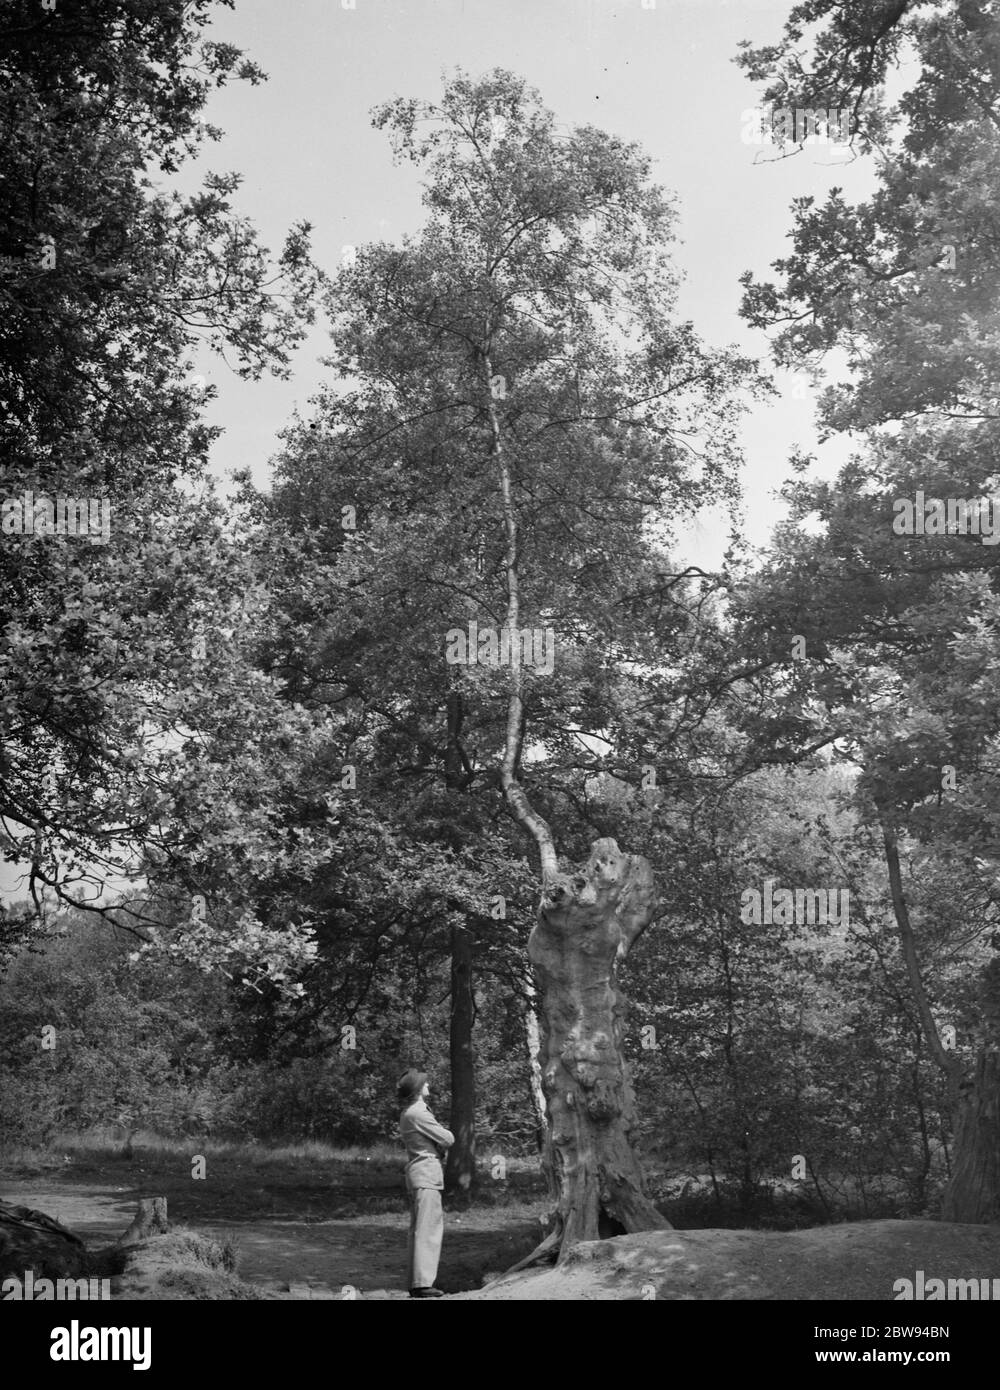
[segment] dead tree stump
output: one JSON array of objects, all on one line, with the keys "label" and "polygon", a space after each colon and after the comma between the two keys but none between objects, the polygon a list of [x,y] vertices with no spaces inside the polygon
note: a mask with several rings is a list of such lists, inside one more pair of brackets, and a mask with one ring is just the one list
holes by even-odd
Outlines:
[{"label": "dead tree stump", "polygon": [[136,1244],[155,1234],[166,1234],[168,1230],[167,1209],[167,1200],[164,1196],[139,1199],[136,1215],[130,1226],[119,1239],[116,1245],[120,1247]]}]

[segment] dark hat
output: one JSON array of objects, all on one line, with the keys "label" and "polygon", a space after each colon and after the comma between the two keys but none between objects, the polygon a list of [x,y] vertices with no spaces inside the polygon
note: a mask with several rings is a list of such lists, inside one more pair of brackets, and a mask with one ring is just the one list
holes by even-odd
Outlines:
[{"label": "dark hat", "polygon": [[406,1103],[418,1097],[424,1084],[428,1081],[428,1073],[412,1068],[405,1072],[399,1080],[397,1087],[397,1098],[399,1102]]}]

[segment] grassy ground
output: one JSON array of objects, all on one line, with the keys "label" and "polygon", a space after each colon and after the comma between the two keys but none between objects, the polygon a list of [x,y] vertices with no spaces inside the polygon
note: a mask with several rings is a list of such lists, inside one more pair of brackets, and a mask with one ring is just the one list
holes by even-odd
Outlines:
[{"label": "grassy ground", "polygon": [[[260,1298],[290,1296],[290,1286],[328,1290],[320,1296],[339,1296],[343,1289],[403,1291],[408,1217],[401,1151],[397,1147],[337,1148],[316,1141],[276,1146],[201,1139],[174,1139],[141,1132],[124,1139],[119,1132],[59,1136],[45,1149],[9,1149],[0,1155],[0,1197],[45,1211],[81,1236],[92,1250],[107,1247],[129,1226],[139,1197],[166,1196],[170,1221],[238,1251],[236,1277],[252,1285]],[[449,1293],[480,1288],[485,1275],[505,1270],[538,1243],[550,1205],[537,1160],[510,1158],[502,1181],[493,1179],[488,1160],[483,1163],[474,1200],[466,1210],[448,1210],[438,1285]],[[739,1229],[790,1231],[827,1225],[832,1215],[803,1184],[784,1183],[749,1203],[732,1190],[716,1192],[706,1175],[668,1175],[658,1164],[647,1163],[647,1188],[677,1231]],[[878,1208],[855,1211],[845,1204],[832,1220],[926,1215],[902,1210],[890,1195]],[[230,1276],[228,1268],[209,1276],[195,1268],[190,1276],[203,1290]],[[176,1297],[212,1297],[211,1291],[187,1292],[183,1277]]]},{"label": "grassy ground", "polygon": [[[276,1296],[285,1285],[307,1284],[366,1289],[403,1287],[408,1214],[400,1150],[393,1148],[345,1149],[314,1142],[275,1147],[173,1139],[142,1133],[133,1135],[130,1143],[100,1132],[84,1136],[61,1135],[47,1149],[10,1149],[0,1157],[0,1196],[44,1210],[96,1247],[109,1243],[128,1226],[140,1196],[166,1196],[169,1218],[236,1247],[239,1276],[259,1287],[262,1297]],[[501,1183],[482,1172],[479,1190],[469,1210],[448,1212],[438,1285],[449,1292],[478,1287],[486,1273],[503,1270],[536,1244],[549,1206],[536,1161],[513,1159]]]}]

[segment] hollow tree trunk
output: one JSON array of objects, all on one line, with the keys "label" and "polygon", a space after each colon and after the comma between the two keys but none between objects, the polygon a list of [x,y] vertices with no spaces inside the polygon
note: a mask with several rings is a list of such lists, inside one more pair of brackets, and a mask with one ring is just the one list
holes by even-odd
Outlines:
[{"label": "hollow tree trunk", "polygon": [[456,1143],[448,1151],[444,1174],[445,1192],[457,1207],[468,1206],[476,1176],[475,1157],[476,1140],[475,1129],[476,1092],[473,1047],[474,1010],[472,945],[468,928],[456,925],[451,928],[451,1010],[449,1040],[451,1086],[451,1103],[450,1120]]},{"label": "hollow tree trunk", "polygon": [[529,955],[536,974],[541,1005],[542,1073],[549,1120],[550,1153],[558,1199],[555,1229],[526,1262],[557,1251],[560,1259],[578,1242],[619,1234],[671,1227],[645,1194],[640,1164],[629,1140],[634,1121],[633,1093],[622,1048],[625,999],[617,981],[618,966],[653,915],[655,900],[652,872],[645,858],[621,854],[613,838],[594,841],[590,858],[579,874],[555,876],[544,886],[538,919],[529,940]]},{"label": "hollow tree trunk", "polygon": [[[551,827],[532,805],[519,779],[527,720],[526,689],[521,663],[512,659],[500,783],[511,814],[534,840],[539,853],[542,887],[538,920],[529,939],[528,953],[538,981],[541,1006],[543,1087],[548,1111],[548,1151],[558,1198],[555,1228],[518,1269],[551,1252],[566,1253],[573,1244],[607,1234],[671,1227],[645,1195],[639,1162],[630,1144],[635,1105],[621,1045],[625,1001],[617,982],[617,966],[654,916],[655,892],[651,868],[645,858],[622,855],[613,839],[596,840],[584,870],[570,877],[560,872]],[[487,315],[480,350],[484,404],[490,429],[490,454],[497,472],[505,538],[506,625],[513,638],[520,621],[520,544],[515,485],[493,392],[493,328]]]},{"label": "hollow tree trunk", "polygon": [[986,1040],[979,1053],[971,1084],[967,1089],[956,1127],[953,1172],[942,1202],[941,1219],[954,1222],[987,1223],[1000,1221],[1000,960],[994,960],[983,972],[983,997]]}]

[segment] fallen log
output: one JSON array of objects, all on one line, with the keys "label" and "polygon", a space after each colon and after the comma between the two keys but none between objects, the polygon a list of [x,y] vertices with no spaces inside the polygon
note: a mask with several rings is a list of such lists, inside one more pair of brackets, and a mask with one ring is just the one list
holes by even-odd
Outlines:
[{"label": "fallen log", "polygon": [[55,1278],[80,1274],[86,1264],[86,1249],[83,1241],[53,1218],[37,1210],[0,1200],[0,1276],[22,1277],[30,1269],[41,1277]]}]

